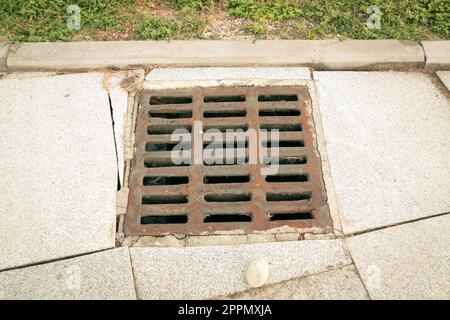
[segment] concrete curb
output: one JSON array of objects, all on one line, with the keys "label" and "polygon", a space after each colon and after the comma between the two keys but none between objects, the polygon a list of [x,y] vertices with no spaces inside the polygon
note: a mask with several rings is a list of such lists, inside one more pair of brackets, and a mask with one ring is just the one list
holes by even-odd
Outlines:
[{"label": "concrete curb", "polygon": [[7,71],[7,57],[10,45],[8,42],[0,42],[0,72],[5,71]]},{"label": "concrete curb", "polygon": [[12,46],[13,50],[7,56],[8,71],[81,71],[105,69],[128,69],[161,66],[219,67],[274,66],[302,66],[311,67],[317,70],[397,70],[422,69],[426,63],[423,49],[419,42],[391,40],[349,40],[345,41],[331,40],[268,40],[250,41],[190,40],[188,41],[143,41],[89,42],[23,43]]},{"label": "concrete curb", "polygon": [[450,70],[450,41],[423,41],[421,43],[424,49],[425,54],[426,58],[425,69],[428,70]]}]

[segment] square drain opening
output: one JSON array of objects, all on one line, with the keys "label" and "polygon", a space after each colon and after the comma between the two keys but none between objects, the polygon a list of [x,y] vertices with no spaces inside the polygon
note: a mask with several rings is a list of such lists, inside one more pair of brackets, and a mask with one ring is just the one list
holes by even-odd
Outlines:
[{"label": "square drain opening", "polygon": [[331,220],[322,175],[320,160],[315,141],[315,129],[312,117],[310,96],[306,86],[195,88],[172,90],[143,90],[140,95],[140,104],[137,112],[135,132],[135,148],[129,180],[130,193],[125,221],[125,234],[130,235],[152,235],[157,236],[169,234],[196,235],[218,234],[223,231],[231,233],[252,233],[287,227],[306,232],[312,229],[327,232],[331,230]]}]

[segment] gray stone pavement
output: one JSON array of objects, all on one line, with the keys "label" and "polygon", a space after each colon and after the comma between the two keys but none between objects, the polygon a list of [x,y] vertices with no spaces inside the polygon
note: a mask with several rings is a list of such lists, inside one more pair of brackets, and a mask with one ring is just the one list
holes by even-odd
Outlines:
[{"label": "gray stone pavement", "polygon": [[128,249],[124,247],[55,262],[8,271],[0,273],[0,299],[135,299],[136,296]]},{"label": "gray stone pavement", "polygon": [[[27,298],[68,299],[114,298],[135,299],[215,298],[320,299],[450,298],[449,261],[450,159],[450,103],[447,95],[431,75],[420,73],[384,72],[313,72],[315,83],[303,69],[298,69],[297,78],[318,89],[312,93],[319,103],[315,115],[322,123],[332,183],[345,237],[337,232],[338,239],[277,242],[273,236],[264,243],[248,244],[221,245],[218,237],[207,246],[191,242],[192,247],[165,247],[169,242],[160,240],[163,247],[145,247],[157,243],[158,239],[141,239],[131,248],[113,249],[116,210],[117,154],[123,142],[121,120],[128,102],[119,84],[124,74],[105,75],[101,73],[57,75],[43,73],[7,74],[0,79],[0,146],[3,151],[0,162],[3,179],[0,191],[0,242],[0,299]],[[209,70],[202,79],[192,69],[184,73],[180,70],[157,71],[146,80],[152,83],[168,81],[181,74],[188,81],[209,81],[226,74],[231,82],[240,80],[237,75],[247,73],[237,70]],[[269,264],[269,280],[263,288],[251,289],[246,282],[244,275],[249,262],[263,257]],[[277,71],[282,82],[293,70],[246,70],[262,79]],[[111,100],[113,118],[117,120],[114,140],[108,93]],[[443,83],[448,82],[448,73],[437,72]]]},{"label": "gray stone pavement", "polygon": [[229,294],[247,289],[244,274],[248,265],[253,259],[264,258],[269,264],[269,276],[268,283],[274,283],[309,274],[324,271],[329,268],[343,266],[351,264],[350,257],[346,251],[341,240],[319,240],[317,241],[295,241],[272,243],[219,246],[207,246],[176,248],[130,248],[133,267],[135,273],[138,297],[144,299],[182,299],[186,297],[194,299],[202,299]]},{"label": "gray stone pavement", "polygon": [[450,106],[450,102],[427,74],[419,73],[384,72],[313,72],[318,94],[319,104],[333,182],[340,211],[342,227],[345,234],[360,232],[450,211]]},{"label": "gray stone pavement", "polygon": [[117,177],[117,163],[108,97],[103,85],[103,74],[85,74],[0,79],[0,171],[2,175],[0,206],[0,270],[91,252],[114,247],[115,241],[115,204]]},{"label": "gray stone pavement", "polygon": [[361,276],[372,299],[450,299],[450,213],[446,215],[383,229],[349,238],[347,242],[352,256]]}]

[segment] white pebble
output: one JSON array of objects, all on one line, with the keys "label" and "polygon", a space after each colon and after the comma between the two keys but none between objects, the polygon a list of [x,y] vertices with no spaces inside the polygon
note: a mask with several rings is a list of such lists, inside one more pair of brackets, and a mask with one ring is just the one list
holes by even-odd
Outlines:
[{"label": "white pebble", "polygon": [[264,258],[258,258],[252,261],[251,261],[248,267],[246,272],[245,277],[249,286],[254,287],[259,287],[263,285],[267,282],[269,275],[269,267],[268,263]]}]

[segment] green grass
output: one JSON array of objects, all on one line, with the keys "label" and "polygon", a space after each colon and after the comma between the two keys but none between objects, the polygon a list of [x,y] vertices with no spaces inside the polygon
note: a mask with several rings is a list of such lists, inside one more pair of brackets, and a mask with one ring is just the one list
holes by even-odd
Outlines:
[{"label": "green grass", "polygon": [[[295,20],[299,22],[299,28],[303,28],[307,38],[317,39],[318,38],[337,37],[361,39],[378,39],[382,38],[419,40],[424,39],[450,39],[450,2],[446,0],[346,0],[337,1],[321,0],[310,1],[302,0],[276,0],[272,1],[256,0],[228,0],[228,13],[233,16],[250,19],[259,23],[269,23],[275,21],[281,22],[289,20]],[[371,4],[380,7],[381,15],[381,29],[369,29],[365,24],[368,18],[367,9]],[[305,31],[304,26],[309,26]]]},{"label": "green grass", "polygon": [[87,0],[78,1],[68,0],[0,0],[0,34],[10,35],[11,40],[22,41],[49,41],[67,40],[72,36],[78,32],[78,30],[70,30],[66,24],[69,14],[66,10],[69,5],[77,4],[81,10],[81,29],[85,32],[92,33],[109,28],[119,27],[121,22],[121,17],[127,7],[128,8],[135,0],[97,0],[93,1]]},{"label": "green grass", "polygon": [[[25,41],[68,41],[90,39],[108,40],[113,39],[181,39],[202,38],[209,17],[213,17],[213,13],[222,13],[234,18],[243,19],[243,31],[258,37],[313,39],[336,38],[371,39],[408,39],[413,40],[450,39],[450,0],[271,0],[138,0],[0,0],[0,40]],[[81,9],[81,30],[70,30],[66,24],[69,15],[66,11],[68,6],[77,4]],[[368,18],[367,9],[369,5],[377,5],[381,11],[381,29],[369,29],[365,24]],[[161,15],[157,9],[154,13],[153,8],[162,8],[171,14]]]}]

